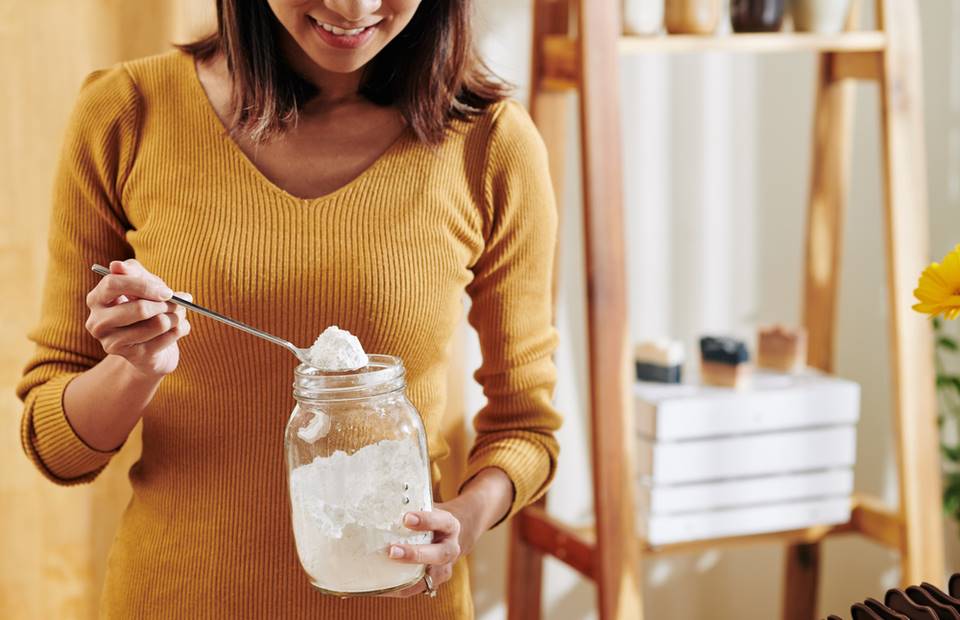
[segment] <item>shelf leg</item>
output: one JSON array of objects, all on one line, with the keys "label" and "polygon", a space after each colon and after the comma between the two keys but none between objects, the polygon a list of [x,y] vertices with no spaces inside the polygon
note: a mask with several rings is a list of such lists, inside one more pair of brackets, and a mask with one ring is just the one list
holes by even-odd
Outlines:
[{"label": "shelf leg", "polygon": [[941,484],[932,337],[929,321],[911,310],[914,289],[920,272],[929,260],[924,126],[922,114],[922,64],[917,0],[878,0],[880,24],[888,36],[881,83],[887,260],[892,374],[894,393],[894,433],[898,462],[901,511],[904,522],[905,546],[901,556],[903,584],[915,584],[924,580],[942,584],[944,572]]},{"label": "shelf leg", "polygon": [[[564,33],[568,30],[568,0],[536,0],[533,9],[533,53],[531,61],[531,95],[529,105],[530,113],[542,136],[550,159],[550,170],[559,213],[563,213],[561,202],[565,181],[563,174],[566,160],[567,125],[570,96],[565,93],[547,91],[541,88],[540,78],[543,62],[543,40],[546,35]],[[516,517],[510,525],[510,536],[507,579],[507,615],[509,620],[539,620],[542,616],[542,579],[544,554],[524,540],[520,519]],[[555,311],[559,278],[559,242],[554,261],[552,294]],[[545,496],[533,505],[544,509],[547,501]]]},{"label": "shelf leg", "polygon": [[820,551],[820,543],[790,544],[786,550],[786,562],[783,616],[784,620],[815,620],[817,616],[817,597],[819,581]]},{"label": "shelf leg", "polygon": [[[806,240],[805,283],[803,317],[809,340],[808,365],[829,372],[833,369],[834,349],[844,214],[849,180],[852,118],[854,95],[850,81],[836,79],[835,67],[838,57],[832,53],[822,53],[820,58],[815,109],[811,180]],[[811,620],[816,618],[820,550],[819,543],[793,544],[787,547],[782,618],[786,620]]]},{"label": "shelf leg", "polygon": [[[520,520],[515,518],[511,524],[508,566],[507,600],[508,606],[507,614],[508,620],[534,620],[542,617],[542,584],[543,554],[525,541],[522,535]],[[535,506],[546,507],[546,497],[539,499]]]},{"label": "shelf leg", "polygon": [[578,75],[581,83],[580,112],[584,225],[588,299],[589,397],[592,432],[593,487],[596,518],[596,577],[600,620],[642,619],[638,550],[632,483],[629,442],[633,440],[629,392],[631,384],[628,359],[624,225],[621,133],[619,113],[610,114],[610,102],[619,99],[619,68],[620,2],[616,0],[579,0]]}]

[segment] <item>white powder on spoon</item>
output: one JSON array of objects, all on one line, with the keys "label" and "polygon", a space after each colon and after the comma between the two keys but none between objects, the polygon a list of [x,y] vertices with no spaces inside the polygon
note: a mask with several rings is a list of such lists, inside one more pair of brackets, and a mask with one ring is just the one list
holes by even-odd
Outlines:
[{"label": "white powder on spoon", "polygon": [[329,372],[337,372],[357,370],[367,365],[369,360],[358,338],[346,330],[340,330],[337,325],[332,325],[323,331],[311,347],[307,355],[310,365],[319,370]]}]

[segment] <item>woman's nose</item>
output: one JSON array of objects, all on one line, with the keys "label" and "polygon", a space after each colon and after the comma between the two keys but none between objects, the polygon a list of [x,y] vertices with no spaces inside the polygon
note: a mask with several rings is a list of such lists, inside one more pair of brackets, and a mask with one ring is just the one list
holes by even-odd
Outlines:
[{"label": "woman's nose", "polygon": [[381,0],[326,0],[325,3],[328,9],[338,14],[346,20],[352,22],[357,22],[379,10],[382,4]]}]

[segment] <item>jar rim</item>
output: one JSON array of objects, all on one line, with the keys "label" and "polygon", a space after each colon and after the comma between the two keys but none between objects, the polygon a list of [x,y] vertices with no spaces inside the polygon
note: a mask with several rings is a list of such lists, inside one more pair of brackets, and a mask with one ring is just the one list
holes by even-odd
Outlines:
[{"label": "jar rim", "polygon": [[374,354],[368,356],[368,365],[355,371],[337,372],[326,372],[304,364],[298,365],[295,370],[294,396],[300,398],[317,398],[321,399],[342,398],[369,390],[380,392],[382,388],[396,389],[394,385],[399,380],[401,388],[404,384],[405,370],[402,361],[398,356]]}]

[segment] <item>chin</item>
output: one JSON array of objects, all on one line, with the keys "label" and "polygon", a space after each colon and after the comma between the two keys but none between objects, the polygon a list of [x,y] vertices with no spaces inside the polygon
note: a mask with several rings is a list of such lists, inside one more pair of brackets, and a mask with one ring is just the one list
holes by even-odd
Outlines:
[{"label": "chin", "polygon": [[360,70],[373,58],[369,58],[365,55],[348,54],[338,55],[326,53],[317,53],[312,51],[307,54],[312,62],[325,71],[333,73],[349,74]]}]

